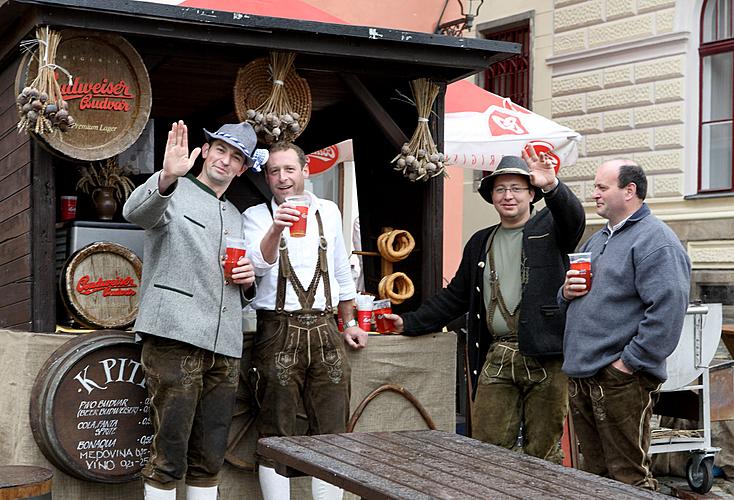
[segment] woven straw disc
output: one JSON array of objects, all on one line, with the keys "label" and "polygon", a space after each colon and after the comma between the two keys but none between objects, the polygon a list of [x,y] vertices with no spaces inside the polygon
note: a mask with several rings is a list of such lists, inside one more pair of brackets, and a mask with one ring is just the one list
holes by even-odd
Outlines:
[{"label": "woven straw disc", "polygon": [[[246,121],[246,113],[248,109],[255,109],[266,101],[271,94],[273,85],[269,68],[269,58],[263,57],[254,60],[238,70],[237,79],[234,88],[234,94],[236,114],[241,121]],[[284,82],[284,89],[287,94],[291,110],[299,114],[300,131],[294,134],[289,131],[285,134],[284,140],[295,140],[305,129],[310,119],[312,105],[310,89],[307,81],[296,74],[295,69],[291,68]],[[264,137],[259,135],[261,142],[269,143],[273,140],[270,136]]]}]

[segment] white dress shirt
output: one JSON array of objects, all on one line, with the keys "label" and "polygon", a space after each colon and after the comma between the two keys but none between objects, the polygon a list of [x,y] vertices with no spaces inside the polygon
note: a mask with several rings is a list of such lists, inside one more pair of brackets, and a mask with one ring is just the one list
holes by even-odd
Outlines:
[{"label": "white dress shirt", "polygon": [[[293,268],[304,289],[308,288],[314,275],[318,256],[319,234],[315,213],[318,208],[323,225],[324,236],[327,242],[327,252],[328,270],[330,279],[332,307],[336,308],[340,301],[351,300],[356,297],[356,291],[342,233],[342,221],[341,214],[336,204],[328,200],[322,200],[307,191],[303,193],[311,198],[311,204],[308,215],[306,236],[299,238],[291,238],[287,227],[282,233],[287,243],[289,256]],[[247,209],[243,214],[243,224],[248,256],[254,266],[257,286],[257,293],[250,305],[256,310],[275,310],[279,262],[279,251],[274,264],[267,263],[262,255],[260,247],[261,240],[273,223],[273,218],[265,203]],[[301,309],[297,296],[289,282],[286,288],[285,311],[293,311]],[[313,307],[317,310],[324,310],[326,306],[323,279],[319,279]],[[270,203],[274,213],[278,206],[274,199]]]}]

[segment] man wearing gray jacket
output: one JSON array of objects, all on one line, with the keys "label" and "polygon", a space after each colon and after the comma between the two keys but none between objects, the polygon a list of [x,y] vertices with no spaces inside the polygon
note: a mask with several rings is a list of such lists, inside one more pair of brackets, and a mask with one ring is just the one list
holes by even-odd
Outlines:
[{"label": "man wearing gray jacket", "polygon": [[[189,153],[186,124],[181,120],[169,130],[162,168],[131,194],[123,209],[124,218],[146,229],[140,307],[134,330],[143,343],[142,362],[145,371],[154,431],[149,460],[143,472],[145,500],[176,499],[176,482],[185,476],[188,500],[216,500],[220,468],[223,464],[239,372],[239,361],[242,351],[242,307],[254,290],[254,269],[246,257],[239,259],[230,279],[225,279],[221,257],[225,252],[227,236],[243,238],[240,211],[223,196],[232,181],[249,167],[258,167],[263,154],[255,150],[256,138],[253,129],[246,123],[223,125],[215,134],[204,130],[207,143]],[[201,152],[203,160],[202,172],[195,178],[188,172]]]},{"label": "man wearing gray jacket", "polygon": [[563,370],[569,377],[569,399],[575,429],[583,456],[583,470],[655,491],[658,483],[652,478],[649,465],[650,420],[659,389],[667,377],[665,360],[677,346],[688,304],[691,264],[682,245],[671,229],[653,215],[645,202],[647,183],[644,171],[631,160],[615,159],[603,163],[597,171],[594,187],[595,211],[609,222],[578,250],[591,253],[593,283],[588,290],[577,270],[568,270],[563,287],[559,291],[559,304],[567,308]]}]

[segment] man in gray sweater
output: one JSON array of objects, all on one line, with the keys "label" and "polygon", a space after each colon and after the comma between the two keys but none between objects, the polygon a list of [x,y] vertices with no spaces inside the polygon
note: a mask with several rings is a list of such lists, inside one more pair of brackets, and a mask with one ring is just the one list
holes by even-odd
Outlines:
[{"label": "man in gray sweater", "polygon": [[[142,363],[145,370],[154,432],[149,461],[142,472],[145,500],[176,500],[176,482],[185,477],[187,500],[216,500],[220,469],[223,463],[237,386],[243,339],[241,308],[253,297],[254,270],[247,256],[240,258],[230,277],[224,275],[221,257],[225,253],[227,236],[243,238],[240,212],[224,195],[233,180],[250,167],[257,168],[268,152],[255,149],[256,135],[248,123],[225,124],[214,133],[203,130],[208,143],[189,152],[187,127],[182,120],[173,124],[168,134],[162,168],[131,194],[122,211],[126,219],[145,228],[145,259],[142,276],[140,309],[134,328],[142,343]],[[202,171],[195,177],[189,172],[200,153],[203,160]]]},{"label": "man in gray sweater", "polygon": [[670,228],[652,214],[645,202],[647,183],[644,171],[631,160],[615,159],[603,163],[597,171],[593,193],[597,213],[609,222],[578,250],[591,253],[593,283],[589,290],[577,270],[568,270],[563,287],[559,291],[559,303],[568,310],[565,330],[563,371],[569,376],[569,397],[575,430],[581,447],[584,470],[643,488],[657,490],[657,482],[652,478],[649,467],[650,419],[660,386],[667,377],[665,360],[677,346],[688,304],[691,266],[689,258],[677,237]]}]

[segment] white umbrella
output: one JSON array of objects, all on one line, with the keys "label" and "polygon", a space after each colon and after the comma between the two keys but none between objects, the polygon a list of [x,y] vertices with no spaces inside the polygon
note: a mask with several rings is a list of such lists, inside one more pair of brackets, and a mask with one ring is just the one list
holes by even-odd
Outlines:
[{"label": "white umbrella", "polygon": [[556,171],[561,167],[574,164],[578,157],[579,134],[568,128],[511,102],[508,98],[500,97],[465,80],[448,85],[445,101],[444,148],[450,164],[463,167],[481,170],[493,170],[504,155],[520,156],[522,149],[531,143],[536,151],[549,153],[555,165]]}]

